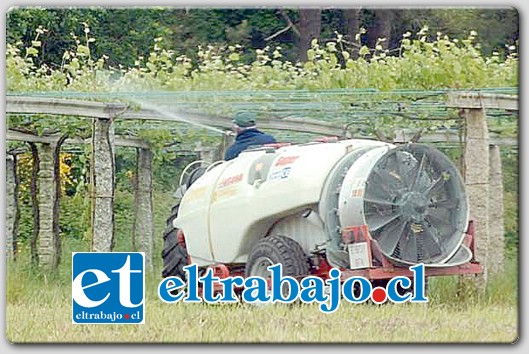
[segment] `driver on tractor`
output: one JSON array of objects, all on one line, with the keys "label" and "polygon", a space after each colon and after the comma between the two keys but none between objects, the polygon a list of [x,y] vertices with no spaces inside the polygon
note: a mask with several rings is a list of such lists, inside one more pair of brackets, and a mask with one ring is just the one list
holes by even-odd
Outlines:
[{"label": "driver on tractor", "polygon": [[236,158],[242,151],[247,149],[252,146],[256,146],[261,145],[275,143],[276,139],[271,135],[264,133],[257,129],[256,124],[256,114],[251,112],[242,111],[235,114],[233,121],[234,124],[233,129],[236,134],[235,142],[228,148],[225,154],[225,161]]}]

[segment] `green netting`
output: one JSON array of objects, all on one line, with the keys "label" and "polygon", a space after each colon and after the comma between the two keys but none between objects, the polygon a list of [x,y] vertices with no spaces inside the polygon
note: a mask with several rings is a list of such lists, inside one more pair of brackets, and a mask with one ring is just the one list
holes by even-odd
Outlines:
[{"label": "green netting", "polygon": [[[228,117],[240,110],[249,110],[255,112],[261,117],[288,118],[301,118],[330,123],[337,127],[347,126],[354,135],[372,135],[373,131],[380,130],[389,134],[394,128],[427,129],[431,132],[456,132],[459,126],[457,109],[447,108],[445,103],[447,93],[455,91],[469,91],[491,94],[518,94],[518,88],[506,88],[484,88],[469,90],[405,90],[381,91],[374,89],[339,89],[312,91],[306,90],[228,91],[187,91],[179,92],[169,91],[147,92],[73,92],[69,91],[49,92],[8,92],[8,96],[40,97],[126,103],[134,107],[154,107],[160,112],[169,114],[180,113],[194,113]],[[185,136],[191,134],[201,136],[220,137],[222,129],[208,129],[184,122],[176,122],[135,120],[120,121],[118,117],[115,124],[116,134],[139,136],[141,131],[167,131],[169,136]],[[504,136],[516,136],[518,124],[518,112],[494,109],[487,109],[490,130]],[[313,134],[284,131],[274,131],[282,141],[303,142],[314,138]]]}]

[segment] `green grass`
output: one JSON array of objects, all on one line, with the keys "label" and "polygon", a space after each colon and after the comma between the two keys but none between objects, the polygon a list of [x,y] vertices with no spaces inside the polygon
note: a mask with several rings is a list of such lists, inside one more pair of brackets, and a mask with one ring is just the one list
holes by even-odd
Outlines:
[{"label": "green grass", "polygon": [[254,306],[246,304],[227,305],[185,304],[166,304],[159,299],[156,292],[160,279],[158,270],[153,274],[148,274],[146,282],[146,320],[144,325],[72,325],[71,318],[70,252],[87,246],[80,241],[65,244],[64,261],[57,274],[46,274],[31,268],[24,253],[16,264],[8,262],[7,279],[6,335],[9,341],[18,343],[27,342],[203,342],[279,342],[386,343],[437,343],[441,342],[460,343],[464,342],[509,343],[515,341],[518,335],[518,303],[516,279],[517,262],[511,257],[507,263],[504,276],[492,278],[486,293],[480,296],[474,293],[460,294],[457,290],[458,277],[439,277],[430,279],[428,304],[380,305],[367,304],[355,305],[343,302],[334,314],[321,313],[317,305],[280,305]]},{"label": "green grass", "polygon": [[[381,305],[354,305],[343,302],[334,314],[323,314],[316,305],[277,305],[257,307],[245,304],[229,305],[181,304],[165,304],[158,297],[156,291],[160,280],[162,234],[172,201],[165,193],[155,193],[155,241],[153,258],[155,271],[146,278],[146,320],[144,325],[73,325],[71,319],[71,251],[89,251],[90,241],[64,237],[61,266],[56,273],[45,273],[30,267],[28,247],[23,247],[17,263],[7,263],[6,310],[6,336],[9,341],[18,343],[27,342],[108,342],[236,342],[240,343],[269,342],[385,343],[418,342],[432,343],[493,342],[510,343],[516,340],[518,333],[518,263],[515,252],[508,255],[504,274],[491,278],[485,294],[458,291],[458,277],[436,277],[429,280],[429,304]],[[132,234],[133,197],[127,193],[119,193],[116,220],[116,251],[128,251],[132,249]]]},{"label": "green grass", "polygon": [[351,343],[382,342],[513,342],[517,335],[517,309],[512,306],[473,306],[458,308],[451,306],[427,305],[359,305],[343,304],[336,313],[330,315],[322,314],[315,305],[281,305],[256,307],[248,305],[198,305],[178,304],[168,305],[151,296],[147,298],[146,321],[145,325],[71,325],[71,312],[70,297],[64,291],[58,290],[46,294],[45,299],[36,298],[23,303],[7,304],[7,338],[12,342],[205,342],[343,342]]}]

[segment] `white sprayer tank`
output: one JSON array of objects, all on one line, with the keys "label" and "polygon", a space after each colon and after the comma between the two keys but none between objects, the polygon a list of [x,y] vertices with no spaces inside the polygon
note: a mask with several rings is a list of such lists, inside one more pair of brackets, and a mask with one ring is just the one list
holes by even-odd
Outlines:
[{"label": "white sprayer tank", "polygon": [[424,263],[431,266],[445,266],[467,261],[469,253],[462,243],[468,220],[468,203],[461,177],[447,157],[433,148],[417,144],[410,144],[400,147],[379,141],[352,139],[329,143],[313,143],[244,151],[235,159],[214,165],[188,189],[183,197],[174,226],[184,231],[187,250],[193,262],[201,266],[219,263],[245,263],[252,246],[260,239],[271,234],[287,236],[297,241],[308,255],[316,250],[326,249],[330,265],[347,267],[347,258],[339,255],[347,250],[341,241],[341,230],[346,227],[367,224],[373,239],[389,259],[398,264]]}]

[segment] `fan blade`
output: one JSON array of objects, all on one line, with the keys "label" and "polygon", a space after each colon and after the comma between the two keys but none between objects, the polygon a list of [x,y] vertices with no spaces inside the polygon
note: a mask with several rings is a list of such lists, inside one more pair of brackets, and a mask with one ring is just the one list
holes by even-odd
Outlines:
[{"label": "fan blade", "polygon": [[399,242],[399,240],[406,237],[408,230],[406,230],[408,225],[408,221],[403,221],[396,223],[386,230],[380,233],[380,236],[376,238],[381,247],[386,253],[390,255],[394,253],[396,247]]},{"label": "fan blade", "polygon": [[[401,181],[405,187],[409,190],[411,186],[408,175],[410,171],[410,164],[406,162],[408,161],[406,160],[411,160],[410,155],[400,151],[397,151],[395,154],[396,163],[397,163],[398,172],[401,178]],[[407,167],[407,171],[403,168],[406,166]]]},{"label": "fan blade", "polygon": [[430,213],[425,218],[425,220],[429,222],[433,227],[433,228],[437,230],[439,235],[443,238],[449,237],[451,235],[455,232],[459,230],[443,218],[439,218]]},{"label": "fan blade", "polygon": [[407,186],[408,190],[412,190],[414,185],[414,181],[419,167],[419,163],[414,157],[410,157],[410,162],[407,166],[407,171],[403,171],[402,175],[404,184]]},{"label": "fan blade", "polygon": [[401,242],[399,242],[399,246],[400,254],[401,258],[408,261],[415,262],[418,260],[417,253],[417,244],[415,235],[411,234],[412,235],[408,234],[409,237],[405,237],[401,239]]},{"label": "fan blade", "polygon": [[385,170],[388,171],[388,175],[392,176],[399,184],[400,185],[405,187],[406,186],[403,180],[402,165],[401,161],[400,161],[398,156],[398,152],[394,152],[391,156],[391,158],[387,160],[386,167],[385,165]]},{"label": "fan blade", "polygon": [[433,258],[438,256],[445,252],[445,249],[441,243],[434,230],[429,227],[427,223],[423,223],[423,231],[421,234],[423,245],[423,250],[428,254],[428,258]]},{"label": "fan blade", "polygon": [[425,196],[430,197],[433,193],[437,191],[446,183],[447,179],[442,175],[440,177],[431,184],[428,187],[423,193]]},{"label": "fan blade", "polygon": [[458,207],[460,203],[460,199],[459,198],[455,198],[453,199],[445,199],[433,202],[428,205],[429,208],[434,208],[438,209],[438,208],[450,210],[450,209],[454,209]]},{"label": "fan blade", "polygon": [[372,171],[380,178],[381,185],[390,185],[388,184],[394,185],[387,192],[391,194],[390,190],[391,190],[398,186],[402,187],[403,183],[400,176],[396,173],[394,171],[390,172],[389,173],[386,166],[386,169],[383,169],[377,168]]},{"label": "fan blade", "polygon": [[401,216],[400,212],[391,216],[386,216],[377,220],[377,218],[373,217],[369,219],[369,225],[370,231],[375,231],[385,226],[400,217],[402,217]]},{"label": "fan blade", "polygon": [[425,165],[426,156],[424,153],[423,155],[420,162],[415,174],[413,177],[412,182],[411,188],[412,190],[415,189],[416,186],[420,177],[424,171]]},{"label": "fan blade", "polygon": [[378,199],[372,199],[364,198],[364,202],[365,202],[373,204],[388,206],[397,206],[399,205],[392,202]]},{"label": "fan blade", "polygon": [[383,199],[392,198],[393,193],[389,188],[387,184],[382,178],[380,174],[375,169],[371,175],[375,177],[371,181],[366,187],[365,193],[366,197],[372,195],[373,197]]},{"label": "fan blade", "polygon": [[426,155],[422,156],[421,161],[413,178],[412,186],[411,186],[410,190],[412,190],[420,192],[427,188],[430,182],[431,184],[431,179],[428,172],[428,167],[430,167],[430,161]]}]

